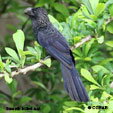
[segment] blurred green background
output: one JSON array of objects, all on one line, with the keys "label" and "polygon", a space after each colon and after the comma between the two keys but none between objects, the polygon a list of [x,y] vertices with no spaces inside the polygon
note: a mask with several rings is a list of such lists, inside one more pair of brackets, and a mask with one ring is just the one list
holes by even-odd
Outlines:
[{"label": "blurred green background", "polygon": [[[50,113],[113,113],[113,49],[113,0],[0,0],[0,113]],[[73,54],[76,61],[76,67],[86,88],[87,91],[90,98],[90,102],[84,103],[85,102],[80,103],[75,101],[72,101],[69,96],[64,89],[63,84],[63,80],[59,62],[52,58],[49,58],[41,62],[45,65],[38,68],[33,72],[29,72],[25,75],[21,74],[11,77],[12,72],[16,71],[25,67],[30,66],[39,62],[40,60],[45,58],[48,54],[36,41],[32,29],[31,22],[25,14],[24,16],[24,9],[28,7],[43,7],[47,10],[50,20],[56,28],[60,31],[70,44],[70,47],[81,41],[81,40],[89,35],[93,38],[79,47],[73,50]],[[11,111],[7,111],[5,107],[19,107],[17,106],[30,107],[40,107],[40,110],[36,111],[36,110]],[[108,106],[108,109],[88,109],[88,106]],[[5,77],[1,77],[2,74]]]}]

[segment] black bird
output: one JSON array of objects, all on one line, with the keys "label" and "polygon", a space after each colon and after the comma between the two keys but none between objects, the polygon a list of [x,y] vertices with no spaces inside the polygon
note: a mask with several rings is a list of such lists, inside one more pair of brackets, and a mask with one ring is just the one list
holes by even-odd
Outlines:
[{"label": "black bird", "polygon": [[52,24],[49,20],[48,15],[45,9],[43,8],[37,7],[39,8],[29,8],[25,9],[25,14],[27,14],[30,18],[32,22],[32,25],[34,33],[36,37],[36,39],[40,45],[44,47],[48,52],[48,53],[59,61],[60,61],[63,75],[64,85],[65,88],[67,92],[70,96],[72,100],[75,100],[81,102],[85,102],[89,101],[89,99],[88,95],[80,78],[76,69],[75,68],[75,63],[74,58],[71,51],[69,46],[66,40],[63,36]]}]

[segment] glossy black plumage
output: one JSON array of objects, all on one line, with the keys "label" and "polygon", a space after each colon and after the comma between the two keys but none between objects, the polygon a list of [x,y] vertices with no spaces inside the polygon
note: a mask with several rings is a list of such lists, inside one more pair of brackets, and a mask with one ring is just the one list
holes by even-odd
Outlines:
[{"label": "glossy black plumage", "polygon": [[43,46],[48,52],[49,54],[55,58],[60,61],[63,75],[64,82],[64,86],[66,90],[69,94],[72,99],[80,102],[85,102],[89,101],[89,98],[81,80],[76,69],[75,70],[74,56],[73,58],[72,53],[69,46],[67,42],[60,32],[52,25],[48,18],[46,10],[42,8],[28,8],[30,9],[26,9],[25,12],[30,18],[32,22],[33,31],[34,31],[36,38],[39,44]]}]

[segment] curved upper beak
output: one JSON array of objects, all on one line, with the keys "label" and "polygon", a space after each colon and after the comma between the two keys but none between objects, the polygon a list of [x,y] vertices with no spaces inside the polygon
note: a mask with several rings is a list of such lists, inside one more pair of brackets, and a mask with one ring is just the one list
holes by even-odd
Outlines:
[{"label": "curved upper beak", "polygon": [[24,11],[25,14],[29,16],[34,16],[34,14],[32,10],[32,8],[26,8]]}]

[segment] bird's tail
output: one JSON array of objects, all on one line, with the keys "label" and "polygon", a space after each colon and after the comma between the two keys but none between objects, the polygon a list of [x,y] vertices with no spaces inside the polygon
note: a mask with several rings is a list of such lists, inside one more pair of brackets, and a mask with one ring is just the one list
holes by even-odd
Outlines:
[{"label": "bird's tail", "polygon": [[73,101],[74,100],[81,102],[85,102],[89,101],[89,98],[87,93],[81,80],[78,74],[77,69],[76,71],[74,64],[71,70],[62,64],[61,65],[63,76],[64,82],[64,86],[66,90],[69,94]]}]

